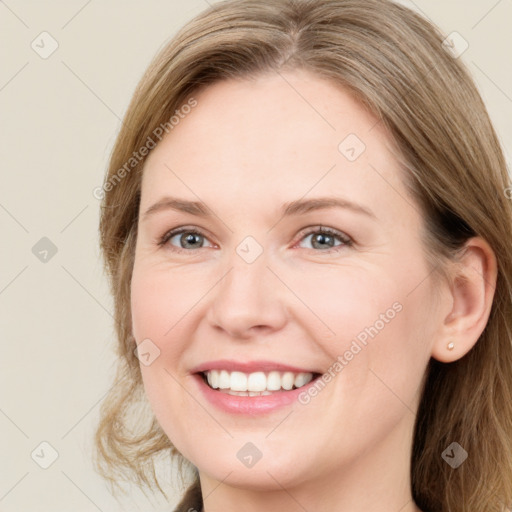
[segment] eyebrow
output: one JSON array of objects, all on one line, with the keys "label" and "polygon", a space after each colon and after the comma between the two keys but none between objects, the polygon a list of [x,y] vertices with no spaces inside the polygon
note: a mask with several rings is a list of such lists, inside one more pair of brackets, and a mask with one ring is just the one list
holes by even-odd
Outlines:
[{"label": "eyebrow", "polygon": [[[318,197],[320,198],[300,199],[284,204],[282,210],[282,217],[305,214],[315,210],[335,208],[341,208],[365,215],[377,221],[375,213],[368,208],[344,198],[328,197]],[[204,202],[192,201],[166,196],[148,208],[142,216],[144,221],[157,212],[169,209],[207,218],[214,216]]]}]

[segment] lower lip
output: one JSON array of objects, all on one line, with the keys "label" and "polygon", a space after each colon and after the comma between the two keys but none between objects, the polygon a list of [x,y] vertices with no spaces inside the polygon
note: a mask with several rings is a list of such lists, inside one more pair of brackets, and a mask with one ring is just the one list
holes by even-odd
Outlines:
[{"label": "lower lip", "polygon": [[318,377],[314,379],[309,383],[299,388],[288,391],[278,391],[274,392],[270,395],[258,396],[244,396],[232,395],[213,389],[205,383],[201,374],[194,374],[193,376],[196,380],[201,391],[211,404],[228,413],[251,415],[269,413],[289,405],[296,401],[299,395],[305,391],[316,382]]}]

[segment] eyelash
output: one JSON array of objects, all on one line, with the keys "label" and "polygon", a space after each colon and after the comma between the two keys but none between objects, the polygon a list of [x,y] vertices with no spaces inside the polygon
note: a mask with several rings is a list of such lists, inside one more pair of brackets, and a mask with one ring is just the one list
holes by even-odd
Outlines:
[{"label": "eyelash", "polygon": [[[351,238],[338,231],[331,228],[320,226],[316,226],[306,231],[301,232],[299,241],[310,235],[320,233],[329,235],[337,238],[343,243],[341,244],[325,250],[320,250],[310,249],[316,252],[327,253],[337,253],[345,248],[353,246],[354,242]],[[157,245],[162,248],[170,239],[179,234],[186,233],[197,235],[206,238],[206,236],[198,230],[191,228],[181,227],[183,228],[177,228],[167,232],[157,240]],[[169,245],[171,251],[179,253],[190,253],[193,249],[186,249],[179,247]]]}]

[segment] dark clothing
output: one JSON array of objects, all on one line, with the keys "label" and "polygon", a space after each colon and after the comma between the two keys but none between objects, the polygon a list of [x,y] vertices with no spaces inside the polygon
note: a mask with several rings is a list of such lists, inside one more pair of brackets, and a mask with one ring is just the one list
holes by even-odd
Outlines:
[{"label": "dark clothing", "polygon": [[199,479],[197,478],[195,482],[188,488],[184,496],[180,502],[175,509],[174,512],[201,512],[203,507],[203,503]]}]

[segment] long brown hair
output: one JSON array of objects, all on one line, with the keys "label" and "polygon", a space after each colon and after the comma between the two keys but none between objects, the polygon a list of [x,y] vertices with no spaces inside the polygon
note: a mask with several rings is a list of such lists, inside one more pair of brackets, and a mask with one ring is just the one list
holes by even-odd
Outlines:
[{"label": "long brown hair", "polygon": [[[455,363],[445,364],[431,359],[425,375],[425,384],[416,420],[411,463],[412,497],[423,511],[497,512],[512,506],[512,207],[504,191],[510,186],[504,156],[484,104],[464,64],[443,46],[443,33],[414,11],[387,0],[229,0],[216,3],[187,24],[157,55],[137,86],[113,150],[102,190],[100,243],[115,302],[118,364],[116,379],[103,404],[95,438],[97,470],[114,485],[118,479],[132,480],[143,486],[161,490],[153,462],[158,454],[168,454],[184,461],[153,417],[144,427],[137,424],[141,408],[147,405],[131,327],[130,283],[133,266],[142,173],[145,157],[132,161],[133,154],[154,140],[158,127],[170,127],[169,120],[196,90],[220,80],[302,68],[344,87],[377,117],[396,144],[398,160],[406,171],[406,185],[423,213],[425,225],[425,251],[435,272],[443,276],[444,263],[454,259],[470,236],[483,236],[495,253],[499,267],[493,304],[487,326],[473,349]],[[441,457],[442,451],[455,440],[470,454],[467,460],[454,471]],[[198,491],[197,476],[190,493]]]}]

